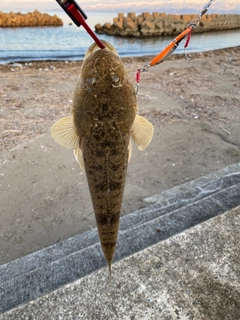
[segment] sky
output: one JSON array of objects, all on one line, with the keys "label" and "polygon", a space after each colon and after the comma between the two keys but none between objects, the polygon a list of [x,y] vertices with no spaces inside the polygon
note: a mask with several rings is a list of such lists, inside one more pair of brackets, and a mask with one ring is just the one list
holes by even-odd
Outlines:
[{"label": "sky", "polygon": [[[85,1],[81,0],[77,0],[77,2],[84,11],[103,11],[107,12],[111,11],[118,12],[151,12],[153,11],[171,13],[197,13],[201,10],[203,6],[207,4],[209,0],[159,0],[157,1],[153,0],[149,1],[143,0],[104,0],[89,0]],[[13,0],[15,1],[7,0],[0,0],[0,11],[11,11],[15,12],[20,11],[33,11],[36,9],[42,12],[51,10],[56,11],[61,9],[56,0]],[[212,4],[209,13],[240,13],[240,0],[216,0]]]}]

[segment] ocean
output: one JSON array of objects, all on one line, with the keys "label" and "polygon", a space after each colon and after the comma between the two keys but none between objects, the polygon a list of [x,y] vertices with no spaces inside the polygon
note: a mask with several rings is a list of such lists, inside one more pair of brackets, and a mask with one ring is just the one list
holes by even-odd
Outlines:
[{"label": "ocean", "polygon": [[[23,61],[40,60],[82,60],[86,51],[93,41],[82,26],[79,28],[74,25],[68,25],[71,21],[64,11],[48,12],[50,15],[57,14],[64,22],[64,27],[41,27],[19,28],[0,28],[0,64]],[[117,50],[121,57],[141,56],[148,55],[156,55],[168,45],[173,39],[173,37],[153,37],[144,39],[113,37],[105,35],[100,35],[99,37],[111,43]],[[240,46],[240,30],[226,31],[212,32],[200,34],[193,34],[191,41],[188,48],[188,53],[200,52],[231,47]],[[88,17],[87,22],[94,31],[94,26],[98,23],[112,22],[114,17],[117,17],[117,13],[111,12],[110,13],[86,12]],[[176,54],[183,53],[185,40],[183,40],[175,52]]]}]

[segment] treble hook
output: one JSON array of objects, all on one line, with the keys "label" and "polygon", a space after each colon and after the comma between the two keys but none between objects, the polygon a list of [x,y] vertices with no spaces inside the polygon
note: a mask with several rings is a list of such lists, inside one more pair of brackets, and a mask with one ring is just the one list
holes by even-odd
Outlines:
[{"label": "treble hook", "polygon": [[188,60],[191,60],[191,56],[188,56],[188,52],[187,54],[186,49],[184,49],[185,58]]},{"label": "treble hook", "polygon": [[138,94],[140,81],[142,71],[143,72],[147,72],[150,66],[151,65],[144,65],[144,67],[137,70],[136,75],[136,81],[135,92],[136,96]]}]

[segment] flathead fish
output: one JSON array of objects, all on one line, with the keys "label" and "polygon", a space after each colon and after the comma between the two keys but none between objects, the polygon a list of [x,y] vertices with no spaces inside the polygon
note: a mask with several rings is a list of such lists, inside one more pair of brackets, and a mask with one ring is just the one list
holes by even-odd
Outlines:
[{"label": "flathead fish", "polygon": [[135,90],[131,83],[121,60],[113,46],[102,40],[106,48],[100,50],[96,44],[92,44],[86,53],[83,63],[81,73],[74,93],[72,115],[61,119],[52,127],[51,134],[55,141],[66,148],[73,149],[75,157],[80,166],[86,173],[100,239],[102,248],[110,270],[117,240],[123,194],[128,164],[132,152],[130,136],[140,151],[145,149],[151,141],[153,134],[153,125],[146,119],[136,114],[138,109]]}]

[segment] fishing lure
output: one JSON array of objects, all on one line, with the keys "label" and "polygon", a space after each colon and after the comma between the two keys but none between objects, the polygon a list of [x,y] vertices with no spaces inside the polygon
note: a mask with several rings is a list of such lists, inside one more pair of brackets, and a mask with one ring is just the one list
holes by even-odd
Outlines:
[{"label": "fishing lure", "polygon": [[[197,27],[199,24],[199,22],[202,17],[208,10],[211,5],[215,0],[210,0],[206,6],[204,6],[201,12],[196,19],[192,20],[185,30],[181,33],[166,47],[155,57],[153,58],[149,64],[144,66],[144,67],[137,70],[136,77],[136,93],[138,93],[140,81],[140,76],[142,72],[147,72],[149,68],[158,64],[159,64],[167,59],[177,48],[180,42],[186,37],[187,37],[186,44],[185,42],[184,49],[186,50],[189,44],[191,37],[193,28]],[[187,55],[185,51],[186,58],[189,59]]]}]

